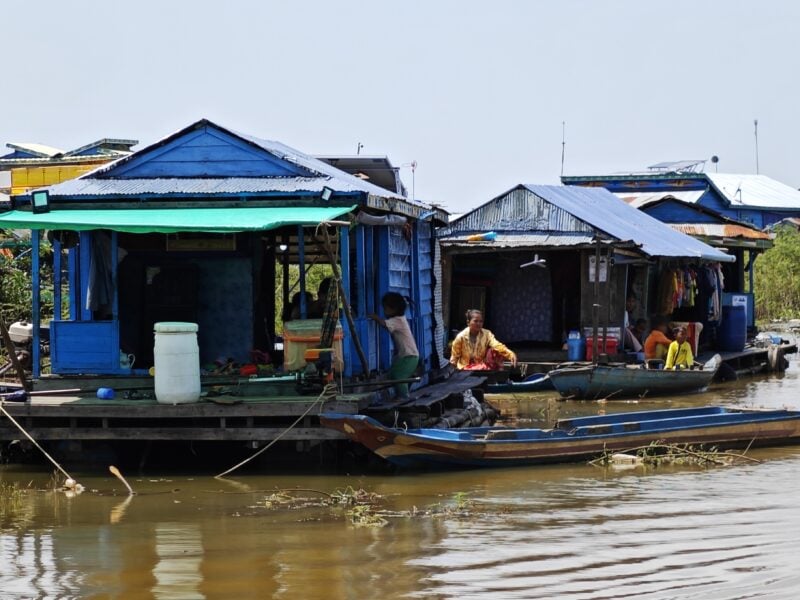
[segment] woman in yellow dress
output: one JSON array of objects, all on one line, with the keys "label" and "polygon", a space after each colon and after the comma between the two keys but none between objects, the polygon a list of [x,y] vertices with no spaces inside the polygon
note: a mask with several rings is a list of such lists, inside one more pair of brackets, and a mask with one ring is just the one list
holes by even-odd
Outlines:
[{"label": "woman in yellow dress", "polygon": [[460,370],[499,370],[503,368],[503,359],[507,360],[516,366],[517,359],[515,353],[495,338],[491,331],[483,328],[483,316],[481,310],[471,309],[466,312],[467,327],[456,336],[451,348],[450,363]]}]

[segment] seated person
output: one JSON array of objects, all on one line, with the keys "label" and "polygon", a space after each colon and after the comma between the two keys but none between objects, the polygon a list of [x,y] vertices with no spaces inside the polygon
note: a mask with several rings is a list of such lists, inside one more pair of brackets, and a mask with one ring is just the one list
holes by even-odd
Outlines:
[{"label": "seated person", "polygon": [[632,332],[635,338],[643,345],[646,340],[648,323],[647,319],[639,318],[636,322]]},{"label": "seated person", "polygon": [[452,344],[450,359],[450,363],[460,370],[501,370],[503,366],[503,359],[508,360],[516,366],[516,354],[496,339],[491,331],[483,328],[483,316],[481,310],[471,309],[466,312],[467,327],[458,334]]},{"label": "seated person", "polygon": [[309,312],[309,306],[312,301],[312,296],[307,292],[296,292],[292,298],[291,304],[284,312],[284,321],[295,320],[301,318],[301,297],[305,296],[306,308],[307,316]]},{"label": "seated person", "polygon": [[691,347],[686,340],[687,336],[686,327],[680,326],[673,331],[675,339],[670,345],[668,350],[665,369],[687,369],[692,367],[694,363]]},{"label": "seated person", "polygon": [[632,315],[637,305],[637,301],[635,296],[629,295],[626,300],[626,309],[624,315],[623,337],[622,341],[624,349],[636,352],[642,351],[642,344],[639,339],[635,336],[634,327],[631,322]]},{"label": "seated person", "polygon": [[310,303],[307,308],[308,318],[323,318],[325,307],[327,299],[327,295],[332,282],[332,277],[326,277],[320,282],[317,293],[317,299]]},{"label": "seated person", "polygon": [[653,328],[647,337],[644,344],[645,360],[658,359],[662,360],[666,357],[669,346],[673,341],[666,335],[667,331],[667,319],[662,316],[656,316],[653,320]]}]

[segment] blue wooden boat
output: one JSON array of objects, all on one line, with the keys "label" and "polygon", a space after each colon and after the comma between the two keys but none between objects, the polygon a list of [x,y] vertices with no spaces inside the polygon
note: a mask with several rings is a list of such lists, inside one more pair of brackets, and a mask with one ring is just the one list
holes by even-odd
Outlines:
[{"label": "blue wooden boat", "polygon": [[656,442],[727,448],[777,445],[800,442],[800,411],[742,409],[719,406],[707,406],[698,408],[660,410],[624,413],[559,420],[552,429],[521,429],[498,427],[487,427],[456,429],[395,429],[386,427],[368,416],[337,413],[322,413],[319,418],[323,425],[343,433],[390,462],[403,467],[500,467],[585,460],[599,456],[605,452],[625,450]]},{"label": "blue wooden boat", "polygon": [[515,381],[509,380],[502,383],[492,383],[487,385],[486,393],[501,393],[505,394],[524,393],[540,391],[546,391],[555,389],[552,382],[547,374],[539,373],[535,373],[520,381]]},{"label": "blue wooden boat", "polygon": [[607,365],[570,366],[550,371],[549,377],[554,387],[562,397],[580,399],[615,399],[635,397],[639,398],[652,396],[681,394],[703,390],[710,384],[715,375],[721,361],[718,354],[701,369],[683,370],[647,369],[640,366]]}]

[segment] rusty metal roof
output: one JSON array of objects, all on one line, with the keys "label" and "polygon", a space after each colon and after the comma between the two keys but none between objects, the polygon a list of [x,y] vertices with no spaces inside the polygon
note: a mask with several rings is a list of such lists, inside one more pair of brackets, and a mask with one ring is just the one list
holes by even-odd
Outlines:
[{"label": "rusty metal roof", "polygon": [[688,235],[731,238],[742,238],[756,240],[768,240],[772,237],[767,233],[753,228],[735,224],[690,223],[675,223],[669,225],[674,229]]}]

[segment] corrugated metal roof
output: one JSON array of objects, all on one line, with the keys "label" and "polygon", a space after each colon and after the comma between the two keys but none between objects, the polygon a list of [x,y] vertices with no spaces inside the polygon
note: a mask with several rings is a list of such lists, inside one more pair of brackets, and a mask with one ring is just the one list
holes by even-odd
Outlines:
[{"label": "corrugated metal roof", "polygon": [[618,192],[614,194],[631,206],[638,209],[662,200],[672,198],[687,203],[694,204],[702,197],[705,192],[704,190],[694,190],[692,191],[650,192]]},{"label": "corrugated metal roof", "polygon": [[650,256],[684,258],[695,258],[731,262],[736,259],[691,237],[675,231],[660,221],[626,204],[605,189],[570,186],[552,186],[524,185],[527,189],[596,228],[621,241],[631,241],[640,246],[643,252]]},{"label": "corrugated metal roof", "polygon": [[758,208],[794,209],[800,210],[800,191],[764,175],[705,173],[706,176],[716,190],[733,206],[742,206]]},{"label": "corrugated metal roof", "polygon": [[511,232],[586,233],[593,234],[593,228],[569,212],[554,204],[535,196],[522,186],[518,186],[481,206],[450,221],[450,225],[439,233],[440,238],[461,232],[472,233],[487,231],[487,227],[497,232]]},{"label": "corrugated metal roof", "polygon": [[534,233],[508,234],[498,233],[494,241],[476,242],[467,241],[468,234],[452,236],[440,239],[441,246],[448,247],[503,248],[546,247],[567,247],[593,244],[594,234],[562,234]]},{"label": "corrugated metal roof", "polygon": [[[83,175],[78,179],[53,186],[50,190],[52,196],[91,195],[174,194],[214,194],[272,192],[285,192],[289,193],[301,191],[318,192],[327,187],[340,192],[360,192],[381,197],[395,199],[419,206],[427,206],[422,203],[413,202],[399,195],[365,181],[278,141],[266,140],[225,128],[206,119],[202,119],[189,126],[171,134],[144,148]],[[88,186],[84,188],[76,188],[66,184],[79,181],[98,180],[109,175],[114,169],[194,129],[207,126],[212,127],[251,143],[279,159],[292,163],[309,172],[307,177],[290,178],[286,177],[214,178],[205,179],[199,178],[105,179],[108,185]],[[139,183],[128,186],[131,181]],[[227,187],[224,181],[231,181]],[[209,182],[205,187],[203,181]]]},{"label": "corrugated metal roof", "polygon": [[764,232],[753,228],[735,224],[690,223],[669,223],[670,227],[677,231],[693,236],[700,236],[726,238],[742,238],[750,240],[770,240],[771,236]]},{"label": "corrugated metal roof", "polygon": [[[640,247],[646,255],[657,257],[691,258],[731,262],[734,258],[691,237],[675,231],[660,221],[630,206],[603,188],[591,188],[572,186],[521,185],[470,212],[453,222],[441,232],[443,244],[454,238],[465,238],[466,234],[494,230],[498,235],[497,240],[514,231],[523,232],[531,236],[544,235],[548,239],[553,236],[582,234],[590,238],[601,233],[620,242],[630,242]],[[497,241],[484,243],[500,247]],[[532,237],[530,246],[538,245]]]},{"label": "corrugated metal roof", "polygon": [[7,147],[16,150],[18,150],[29,153],[33,155],[45,158],[46,157],[51,157],[63,153],[63,150],[43,144],[35,143],[17,143],[14,142],[5,144]]},{"label": "corrugated metal roof", "polygon": [[229,178],[166,178],[106,179],[78,178],[66,181],[50,188],[51,196],[135,196],[158,195],[192,195],[275,193],[296,193],[301,192],[320,193],[325,186],[340,192],[364,192],[362,188],[342,180],[336,180],[336,186],[332,177],[281,177],[265,178],[231,177]]}]

